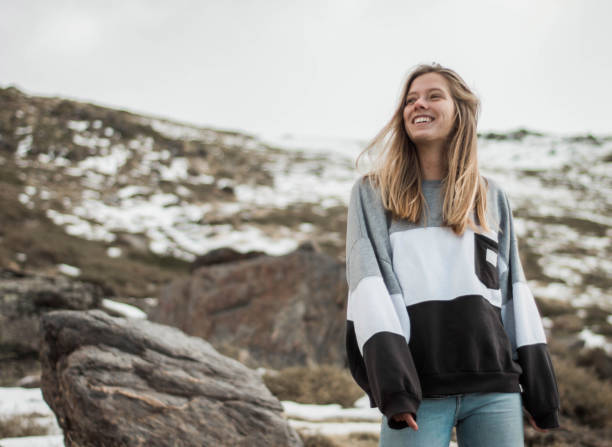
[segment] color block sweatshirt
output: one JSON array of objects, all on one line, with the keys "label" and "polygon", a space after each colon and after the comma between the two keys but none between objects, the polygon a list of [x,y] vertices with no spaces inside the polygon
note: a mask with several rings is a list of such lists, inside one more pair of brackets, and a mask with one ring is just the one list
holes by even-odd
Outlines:
[{"label": "color block sweatshirt", "polygon": [[422,185],[430,213],[417,224],[393,218],[383,206],[379,191],[365,178],[359,179],[352,188],[348,212],[346,251],[346,269],[349,288],[346,327],[346,346],[349,368],[356,382],[369,395],[371,407],[378,407],[387,417],[390,428],[399,429],[407,427],[406,422],[392,419],[393,415],[404,412],[416,413],[422,398],[479,392],[522,392],[522,403],[541,429],[558,427],[559,398],[555,375],[547,347],[544,329],[534,298],[527,284],[520,260],[510,204],[506,193],[491,179],[484,177],[488,185],[487,200],[487,222],[492,231],[466,229],[462,236],[455,235],[449,227],[442,226],[442,180],[425,180]]}]

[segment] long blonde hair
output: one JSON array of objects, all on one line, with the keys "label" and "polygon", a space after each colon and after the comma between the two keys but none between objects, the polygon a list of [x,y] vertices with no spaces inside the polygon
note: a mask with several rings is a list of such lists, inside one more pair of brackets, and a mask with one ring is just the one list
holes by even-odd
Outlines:
[{"label": "long blonde hair", "polygon": [[468,225],[476,232],[479,231],[470,216],[471,211],[475,208],[477,220],[485,231],[490,231],[486,221],[486,208],[487,204],[485,179],[479,175],[477,156],[477,122],[480,104],[479,100],[457,73],[436,63],[418,65],[408,76],[403,88],[398,105],[391,119],[357,157],[356,167],[359,168],[359,159],[368,151],[376,152],[373,167],[366,176],[374,186],[379,187],[384,207],[392,212],[393,217],[407,219],[412,222],[418,222],[427,205],[421,187],[423,176],[416,146],[406,133],[403,116],[406,98],[412,83],[418,76],[432,72],[441,74],[447,80],[455,107],[455,123],[449,135],[445,164],[446,174],[442,180],[443,202],[442,211],[443,225],[451,227],[455,234],[462,235]]}]

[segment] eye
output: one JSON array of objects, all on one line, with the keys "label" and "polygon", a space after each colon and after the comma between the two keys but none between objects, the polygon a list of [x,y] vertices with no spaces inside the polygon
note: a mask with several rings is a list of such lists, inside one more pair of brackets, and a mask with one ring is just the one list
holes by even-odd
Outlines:
[{"label": "eye", "polygon": [[406,104],[412,104],[414,102],[414,98],[410,98],[406,100]]}]

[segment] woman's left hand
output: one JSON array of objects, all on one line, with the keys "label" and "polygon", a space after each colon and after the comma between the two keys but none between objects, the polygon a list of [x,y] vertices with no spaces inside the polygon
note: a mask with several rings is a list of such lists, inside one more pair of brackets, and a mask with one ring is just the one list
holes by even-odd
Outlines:
[{"label": "woman's left hand", "polygon": [[533,418],[530,414],[526,409],[523,409],[524,413],[527,417],[530,423],[536,431],[543,433],[549,432],[548,431],[547,429],[543,429],[537,426],[537,425]]}]

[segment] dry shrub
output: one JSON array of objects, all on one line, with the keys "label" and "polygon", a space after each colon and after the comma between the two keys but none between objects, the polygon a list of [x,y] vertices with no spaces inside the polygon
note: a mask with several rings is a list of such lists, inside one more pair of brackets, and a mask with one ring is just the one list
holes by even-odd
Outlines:
[{"label": "dry shrub", "polygon": [[352,407],[355,401],[364,394],[360,387],[355,383],[348,370],[332,365],[322,365],[314,367],[288,367],[275,374],[265,374],[263,378],[266,385],[279,400],[287,400],[301,403],[318,404],[326,404],[337,403],[345,407]]},{"label": "dry shrub", "polygon": [[302,433],[298,431],[299,434],[302,439],[304,447],[338,447],[337,444],[327,437],[323,435],[317,434],[308,434]]},{"label": "dry shrub", "polygon": [[555,439],[555,434],[551,434],[547,435],[542,435],[530,440],[526,439],[525,444],[526,447],[578,447],[578,445],[571,441],[567,442],[563,440],[559,440]]},{"label": "dry shrub", "polygon": [[609,315],[610,317],[610,312],[598,306],[594,305],[585,308],[585,324],[595,333],[610,337],[612,337],[612,324],[608,320]]},{"label": "dry shrub", "polygon": [[599,379],[603,380],[612,381],[612,359],[603,348],[598,347],[596,348],[583,350],[577,357],[576,362],[579,366],[591,368],[595,371]]},{"label": "dry shrub", "polygon": [[38,354],[19,357],[11,359],[5,356],[1,345],[0,347],[0,364],[2,365],[0,368],[0,387],[9,387],[20,386],[16,384],[24,377],[31,375],[40,375],[40,363],[38,358]]},{"label": "dry shrub", "polygon": [[571,419],[563,417],[561,419],[561,428],[549,430],[545,433],[537,432],[529,426],[526,427],[525,434],[525,447],[609,447],[607,440],[612,439],[612,427],[609,428],[595,429],[577,423]]},{"label": "dry shrub", "polygon": [[612,384],[598,379],[596,372],[590,368],[589,369],[576,366],[571,360],[555,357],[554,361],[558,382],[562,413],[566,416],[594,428],[600,428],[612,425]]},{"label": "dry shrub", "polygon": [[48,434],[48,429],[38,423],[35,419],[36,415],[16,415],[18,416],[0,417],[0,439],[5,438],[32,436],[40,436]]},{"label": "dry shrub", "polygon": [[569,302],[560,300],[541,298],[536,298],[538,310],[542,316],[552,317],[569,314],[575,314],[577,309],[570,304]]},{"label": "dry shrub", "polygon": [[556,332],[577,333],[584,329],[584,323],[582,319],[578,316],[574,314],[567,314],[553,317],[554,328]]},{"label": "dry shrub", "polygon": [[380,435],[369,432],[354,432],[356,433],[351,433],[349,434],[349,438],[358,441],[367,441],[376,442],[379,440],[379,436]]}]

